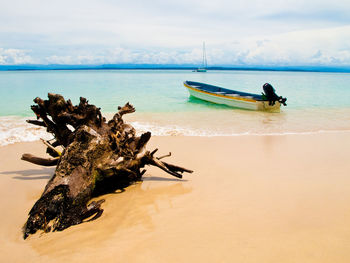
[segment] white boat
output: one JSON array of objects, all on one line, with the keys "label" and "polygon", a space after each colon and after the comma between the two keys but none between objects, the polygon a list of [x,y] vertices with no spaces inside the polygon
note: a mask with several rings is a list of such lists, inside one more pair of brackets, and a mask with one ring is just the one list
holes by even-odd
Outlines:
[{"label": "white boat", "polygon": [[202,63],[201,67],[200,67],[195,70],[192,71],[194,72],[207,72],[207,62],[206,55],[205,42],[203,42],[203,54]]},{"label": "white boat", "polygon": [[280,112],[280,108],[281,104],[286,106],[286,98],[281,97],[276,94],[273,87],[269,84],[265,83],[263,87],[265,93],[262,93],[262,95],[256,94],[237,91],[203,83],[191,81],[185,81],[184,85],[188,90],[191,96],[207,101],[219,104],[222,104],[237,108],[252,110],[256,110],[272,112]]}]

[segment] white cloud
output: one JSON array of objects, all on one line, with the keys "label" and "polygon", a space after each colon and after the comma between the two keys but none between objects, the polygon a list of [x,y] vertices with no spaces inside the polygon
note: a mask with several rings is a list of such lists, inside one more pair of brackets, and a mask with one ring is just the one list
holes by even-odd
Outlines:
[{"label": "white cloud", "polygon": [[283,66],[298,65],[331,65],[335,66],[350,65],[350,26],[324,29],[298,31],[268,36],[245,38],[238,43],[222,47],[225,51],[221,56],[211,57],[212,63],[225,64],[271,65],[279,65]]},{"label": "white cloud", "polygon": [[5,65],[25,64],[29,64],[34,62],[34,61],[31,56],[27,54],[29,52],[25,50],[13,49],[6,49],[0,48],[0,64]]},{"label": "white cloud", "polygon": [[[350,4],[349,0],[337,0],[330,2],[326,0],[287,0],[280,2],[273,0],[220,0],[214,1],[188,0],[156,0],[149,2],[138,0],[131,1],[111,0],[78,0],[74,1],[14,0],[10,1],[0,0],[0,64],[38,63],[63,64],[143,63],[201,63],[201,43],[206,40],[209,64],[227,64],[231,65],[253,64],[257,65],[268,64],[331,64],[350,65],[348,54],[350,47],[344,43],[349,43]],[[320,56],[314,56],[320,50]]]},{"label": "white cloud", "polygon": [[[243,65],[289,66],[307,65],[336,66],[350,66],[350,26],[334,28],[298,31],[274,35],[243,38],[238,41],[215,43],[207,42],[207,56],[209,65],[234,65],[238,66]],[[29,51],[16,49],[0,49],[0,64],[26,64],[30,63],[53,64],[121,64],[125,63],[146,64],[200,64],[202,59],[202,53],[201,44],[194,48],[161,48],[153,49],[149,47],[145,48],[125,48],[121,47],[109,48],[100,48],[94,49],[86,48],[78,49],[69,47],[57,54],[34,59]]]}]

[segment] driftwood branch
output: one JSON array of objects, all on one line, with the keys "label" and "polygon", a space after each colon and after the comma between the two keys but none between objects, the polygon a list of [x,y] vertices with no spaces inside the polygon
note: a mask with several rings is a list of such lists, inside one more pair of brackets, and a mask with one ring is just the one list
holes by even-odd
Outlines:
[{"label": "driftwood branch", "polygon": [[49,143],[50,142],[43,140],[45,139],[40,139],[47,147],[53,151],[54,151],[59,157],[62,153],[59,151]]},{"label": "driftwood branch", "polygon": [[58,164],[59,158],[53,158],[55,159],[49,158],[45,158],[37,157],[31,154],[23,154],[21,158],[21,160],[27,161],[32,163],[35,164],[45,166],[54,166]]},{"label": "driftwood branch", "polygon": [[166,155],[164,155],[156,158],[159,160],[160,160],[164,158],[169,157],[171,156],[171,152],[170,152]]},{"label": "driftwood branch", "polygon": [[45,123],[43,121],[31,120],[27,120],[27,123],[43,127],[46,127]]},{"label": "driftwood branch", "polygon": [[[41,196],[30,211],[28,219],[23,229],[25,238],[39,230],[48,231],[60,231],[77,224],[98,218],[103,212],[101,206],[104,200],[95,201],[90,203],[91,198],[107,193],[123,189],[134,182],[140,180],[146,171],[145,166],[150,165],[158,167],[167,173],[181,179],[184,173],[192,173],[191,170],[161,161],[164,157],[170,157],[172,153],[156,158],[155,154],[158,149],[151,151],[144,150],[152,134],[148,132],[136,137],[136,131],[132,126],[124,122],[123,115],[135,112],[135,108],[129,103],[117,108],[118,112],[107,122],[97,107],[88,103],[86,99],[81,97],[79,104],[74,106],[70,100],[65,100],[62,95],[49,93],[47,101],[40,98],[34,98],[35,105],[30,106],[38,120],[29,120],[28,123],[46,128],[54,137],[53,141],[42,140],[47,147],[47,153],[55,158],[43,158],[34,156],[30,154],[23,154],[22,159],[35,164],[47,166],[57,165],[54,175],[45,188]],[[57,147],[62,148],[63,152],[58,151]]]}]

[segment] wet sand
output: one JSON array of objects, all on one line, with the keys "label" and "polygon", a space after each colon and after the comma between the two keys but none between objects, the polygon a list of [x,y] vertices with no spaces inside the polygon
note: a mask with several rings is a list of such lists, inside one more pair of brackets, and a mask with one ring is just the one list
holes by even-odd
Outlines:
[{"label": "wet sand", "polygon": [[97,220],[71,227],[62,232],[43,234],[38,233],[23,241],[21,229],[33,204],[39,198],[54,169],[42,167],[18,160],[23,152],[29,152],[43,157],[46,149],[39,142],[8,145],[0,148],[0,209],[1,213],[0,236],[0,248],[1,262],[233,262],[338,262],[350,262],[350,132],[304,135],[213,137],[152,137],[148,149],[159,148],[160,156],[171,151],[173,155],[168,161],[195,170],[194,174],[185,176],[183,181],[172,177],[155,168],[148,169],[143,181],[127,188],[125,192],[105,195],[104,214]]}]

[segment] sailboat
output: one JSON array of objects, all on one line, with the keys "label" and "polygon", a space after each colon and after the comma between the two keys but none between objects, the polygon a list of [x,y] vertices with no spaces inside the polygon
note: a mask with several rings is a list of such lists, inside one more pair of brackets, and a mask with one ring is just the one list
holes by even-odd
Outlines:
[{"label": "sailboat", "polygon": [[196,72],[206,72],[207,70],[207,60],[206,55],[205,42],[203,42],[203,55],[202,66],[193,71]]}]

